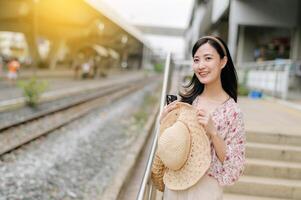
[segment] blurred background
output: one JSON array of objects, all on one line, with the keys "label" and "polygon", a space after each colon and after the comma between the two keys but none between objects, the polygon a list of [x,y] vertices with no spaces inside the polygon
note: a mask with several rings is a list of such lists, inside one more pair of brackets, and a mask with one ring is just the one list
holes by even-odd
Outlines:
[{"label": "blurred background", "polygon": [[217,35],[228,44],[239,78],[239,103],[244,113],[247,138],[247,162],[244,175],[238,183],[225,189],[225,199],[241,199],[268,200],[301,199],[301,11],[301,1],[295,0],[91,0],[0,0],[0,200],[29,199],[136,199],[137,194],[145,189],[150,199],[162,199],[162,193],[154,191],[149,181],[145,186],[140,182],[148,175],[147,164],[153,157],[149,155],[156,130],[156,119],[159,109],[165,68],[169,68],[167,93],[177,95],[182,86],[192,78],[191,58],[192,45],[203,35]]}]

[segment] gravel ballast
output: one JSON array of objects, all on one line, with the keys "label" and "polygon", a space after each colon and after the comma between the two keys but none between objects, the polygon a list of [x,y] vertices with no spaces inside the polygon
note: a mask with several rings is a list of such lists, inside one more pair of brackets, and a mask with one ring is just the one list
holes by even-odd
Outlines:
[{"label": "gravel ballast", "polygon": [[104,108],[100,108],[86,116],[63,127],[43,138],[39,139],[20,149],[2,157],[0,163],[0,200],[9,200],[34,199],[44,200],[91,199],[91,194],[96,195],[101,195],[120,166],[131,144],[132,145],[143,126],[143,120],[154,108],[154,101],[145,105],[145,99],[149,99],[148,94],[152,94],[158,84],[152,84],[142,90],[110,104]]}]

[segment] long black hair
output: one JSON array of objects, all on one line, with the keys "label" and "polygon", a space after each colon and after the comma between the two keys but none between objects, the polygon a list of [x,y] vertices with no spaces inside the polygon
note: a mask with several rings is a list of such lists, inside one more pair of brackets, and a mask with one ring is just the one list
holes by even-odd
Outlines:
[{"label": "long black hair", "polygon": [[[221,74],[221,81],[222,87],[227,94],[231,97],[237,102],[237,74],[231,57],[227,46],[224,41],[220,38],[215,36],[213,37],[222,43],[224,50],[218,42],[211,38],[209,38],[214,36],[209,36],[208,38],[204,37],[200,38],[194,45],[192,49],[192,56],[193,58],[195,54],[199,47],[206,43],[208,43],[214,48],[215,48],[219,55],[221,59],[225,56],[227,56],[227,62],[224,68],[222,69]],[[184,102],[191,104],[197,96],[203,92],[204,88],[204,84],[199,81],[197,77],[194,72],[192,79],[191,80],[187,85],[183,86],[185,91],[186,92],[181,92],[180,91],[181,101]],[[227,55],[225,55],[224,51],[225,50]]]}]

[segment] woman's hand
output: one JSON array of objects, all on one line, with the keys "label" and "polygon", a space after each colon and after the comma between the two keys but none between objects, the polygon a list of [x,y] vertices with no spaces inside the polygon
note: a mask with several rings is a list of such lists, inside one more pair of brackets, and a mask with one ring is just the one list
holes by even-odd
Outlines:
[{"label": "woman's hand", "polygon": [[203,125],[204,129],[205,129],[206,133],[209,138],[210,139],[217,134],[217,132],[210,114],[205,110],[203,109],[198,109],[197,114],[197,118],[200,124]]},{"label": "woman's hand", "polygon": [[160,116],[160,122],[161,124],[162,119],[170,112],[178,107],[176,103],[180,101],[177,100],[175,101],[174,101],[168,105],[165,105],[162,112]]},{"label": "woman's hand", "polygon": [[199,109],[197,113],[197,117],[200,124],[202,124],[205,130],[208,137],[211,141],[215,150],[217,156],[221,163],[225,163],[224,162],[226,158],[226,145],[223,139],[222,139],[217,135],[217,131],[214,125],[214,123],[212,119],[210,114],[204,110],[203,109]]}]

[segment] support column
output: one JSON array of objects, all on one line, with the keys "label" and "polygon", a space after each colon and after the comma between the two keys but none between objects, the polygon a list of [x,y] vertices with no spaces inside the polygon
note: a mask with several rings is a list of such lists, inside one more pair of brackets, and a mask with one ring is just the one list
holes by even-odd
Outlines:
[{"label": "support column", "polygon": [[228,47],[231,55],[235,63],[236,61],[236,55],[237,51],[236,46],[236,41],[238,33],[238,25],[233,23],[232,24],[230,20],[229,24],[229,28],[228,41]]},{"label": "support column", "polygon": [[245,45],[245,27],[243,26],[242,25],[239,29],[238,42],[237,49],[237,53],[236,62],[239,63],[243,62],[243,58]]},{"label": "support column", "polygon": [[301,28],[299,27],[295,29],[292,32],[291,42],[290,59],[295,60],[301,60],[301,47],[300,49],[301,45]]},{"label": "support column", "polygon": [[126,49],[124,49],[124,51],[122,55],[121,64],[121,66],[124,70],[124,68],[128,68],[128,53]]},{"label": "support column", "polygon": [[150,61],[151,63],[150,50],[145,46],[143,46],[142,62],[142,68],[147,69],[151,69],[151,68]]},{"label": "support column", "polygon": [[237,54],[236,45],[236,41],[238,33],[238,24],[235,18],[235,16],[234,12],[236,11],[235,4],[234,6],[235,2],[234,0],[231,4],[230,2],[229,22],[228,35],[228,47],[231,55],[233,59],[233,62],[236,63],[236,52]]},{"label": "support column", "polygon": [[57,62],[59,58],[60,52],[60,51],[63,47],[65,42],[63,39],[55,39],[51,41],[51,46],[47,59],[47,64],[49,65],[49,69],[54,70],[56,67]]},{"label": "support column", "polygon": [[39,62],[40,64],[41,58],[38,49],[38,47],[35,36],[34,35],[32,32],[24,32],[24,33],[28,47],[30,56],[31,58],[32,63],[32,67],[35,69],[37,69]]}]

